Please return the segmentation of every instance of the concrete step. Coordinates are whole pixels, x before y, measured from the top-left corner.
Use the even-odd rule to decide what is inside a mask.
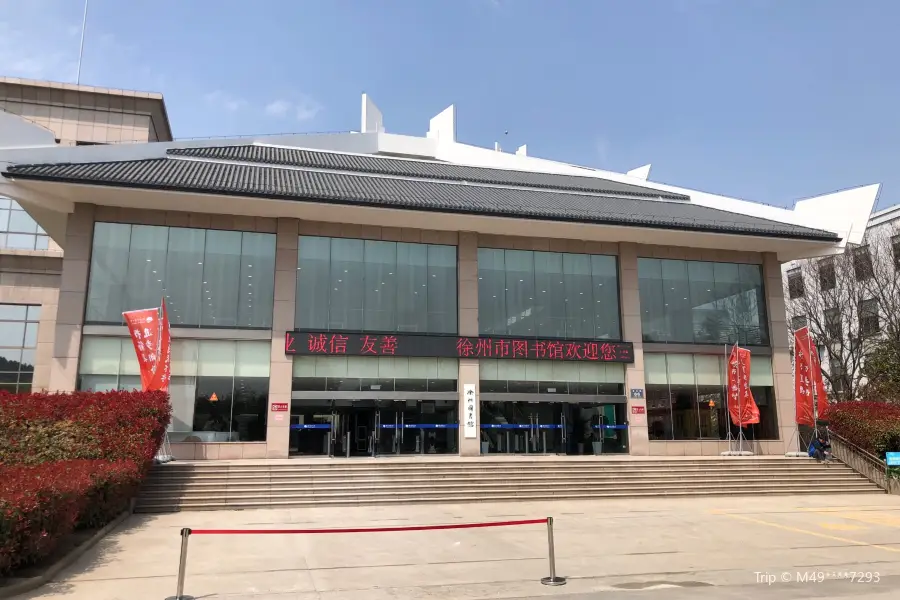
[[[224,487],[229,489],[262,486],[277,488],[294,486],[301,487],[325,487],[342,483],[356,486],[395,485],[417,486],[421,485],[432,486],[451,485],[460,481],[480,481],[488,479],[471,476],[452,478],[447,477],[435,478],[402,476],[392,477],[369,477],[352,478],[328,477],[318,478],[288,477],[276,479],[266,477],[252,478],[235,478],[224,480],[191,479],[178,482],[166,481],[152,481],[145,484],[144,491],[193,489],[202,490],[213,490]],[[627,484],[633,482],[651,481],[666,485],[695,482],[700,480],[729,481],[764,480],[816,481],[857,480],[862,477],[851,470],[847,469],[825,473],[800,473],[785,477],[770,473],[706,473],[687,480],[679,474],[662,473],[651,475],[620,474],[571,476],[559,475],[512,476],[499,480],[512,485],[524,485],[550,483],[563,485],[574,484]]]
[[[268,508],[307,508],[327,506],[354,506],[422,503],[447,503],[536,501],[559,500],[615,499],[646,497],[682,497],[727,496],[739,494],[770,495],[864,494],[885,493],[880,488],[870,485],[832,487],[786,486],[775,488],[761,488],[755,491],[746,489],[738,490],[720,487],[708,489],[610,491],[588,490],[577,492],[563,492],[552,495],[528,492],[513,494],[505,493],[487,496],[479,495],[464,495],[449,497],[445,494],[412,498],[391,494],[374,497],[357,496],[311,498],[307,497],[282,499],[265,496],[255,498],[186,500],[158,502],[140,501],[135,510],[140,513],[177,512],[183,510],[234,510]]]

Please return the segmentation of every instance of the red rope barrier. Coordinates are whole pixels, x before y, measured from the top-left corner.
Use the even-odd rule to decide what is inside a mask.
[[[539,524],[547,523],[547,518],[537,519],[497,522],[436,525],[424,526],[406,526],[371,528],[314,529],[289,529],[267,530],[225,529],[189,529],[190,534],[208,535],[259,534],[321,534],[354,533],[388,532],[411,531],[438,530],[481,528],[494,527]]]

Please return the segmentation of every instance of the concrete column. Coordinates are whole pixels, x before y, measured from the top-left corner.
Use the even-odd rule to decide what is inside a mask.
[[[286,355],[284,345],[286,332],[294,329],[298,254],[299,221],[295,219],[278,219],[277,225],[273,316],[269,390],[269,404],[267,416],[266,457],[271,458],[287,458],[289,453],[290,412],[272,412],[271,408],[272,402],[285,403],[290,407],[291,399],[292,369],[292,358]]]
[[[53,346],[49,377],[49,390],[54,391],[72,391],[76,389],[79,354],[89,277],[89,268],[94,220],[94,205],[76,204],[74,212],[68,215],[54,335],[51,342]],[[43,350],[39,341],[38,354]]]
[[[627,417],[629,421],[629,453],[633,455],[649,455],[649,440],[646,410],[646,399],[631,399],[630,390],[635,389],[645,390],[644,363],[639,286],[637,267],[637,245],[630,243],[621,243],[619,249],[619,282],[623,340],[632,342],[634,346],[634,363],[626,366],[625,379],[625,392],[628,397]],[[635,414],[635,407],[641,407],[636,409],[644,414]]]
[[[781,266],[775,253],[763,253],[763,268],[770,339],[772,347],[772,355],[775,403],[781,444],[779,448],[773,441],[769,443],[770,451],[779,453],[798,449],[787,447],[792,443],[796,444],[797,426],[795,412],[791,356]]]
[[[478,327],[478,276],[477,255],[478,247],[477,234],[469,232],[461,232],[459,236],[458,249],[458,288],[459,332],[460,336],[477,336],[479,332]],[[460,359],[458,384],[460,428],[458,432],[460,456],[480,456],[480,436],[473,439],[465,439],[464,434],[465,401],[463,392],[465,384],[474,384],[480,399],[479,378],[479,360]],[[480,401],[476,405],[476,431],[480,433]]]

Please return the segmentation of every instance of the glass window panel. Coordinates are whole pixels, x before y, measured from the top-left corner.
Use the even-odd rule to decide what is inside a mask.
[[[330,310],[328,328],[359,331],[364,329],[363,309],[365,296],[359,289],[365,285],[364,262],[364,245],[363,240],[332,238],[331,246],[330,285],[331,289]]]
[[[24,321],[27,317],[28,306],[24,305],[4,304],[0,304],[0,321]]]
[[[35,239],[35,250],[47,250],[49,247],[49,237],[44,235],[38,235]]]
[[[621,364],[610,363],[605,365],[606,379],[606,383],[615,383],[624,385],[625,381],[625,365]]]
[[[536,336],[551,338],[566,338],[566,291],[564,283],[563,260],[563,254],[547,252],[534,252],[535,289],[536,298],[535,305],[537,325]]]
[[[142,382],[139,375],[120,375],[118,378],[118,384],[117,389],[127,391],[142,390]]]
[[[647,384],[667,384],[668,380],[666,358],[666,354],[652,354],[644,353],[645,380]]]
[[[22,350],[21,348],[0,348],[0,371],[19,371],[19,364],[21,360]]]
[[[171,349],[171,361],[170,368],[173,379],[180,376],[189,377],[193,377],[197,375],[197,369],[199,346],[198,341],[194,340],[176,340],[172,340]],[[191,407],[193,407],[193,395],[191,395]]]
[[[620,339],[621,335],[617,264],[615,256],[591,255],[591,266],[593,297],[593,313],[595,332],[594,337],[601,339]]]
[[[671,404],[668,384],[652,384],[648,381],[646,387],[646,395],[648,430],[650,440],[673,440]],[[665,355],[654,355],[664,357]]]
[[[394,321],[395,313],[395,297],[396,291],[395,276],[397,264],[396,244],[392,242],[365,240],[363,248],[363,294],[363,329],[367,331],[393,331],[397,328]]]
[[[564,285],[566,302],[566,337],[570,338],[593,339],[595,333],[593,320],[594,310],[592,276],[592,270],[590,256],[585,254],[563,254]]]
[[[169,392],[172,409],[172,417],[168,431],[173,432],[191,432],[193,427],[194,410],[196,395],[196,377],[192,376],[188,377],[177,376],[173,375],[170,381]],[[173,347],[173,367],[174,365],[174,345]]]
[[[26,212],[22,210],[12,210],[9,216],[8,231],[18,233],[36,233],[38,228],[35,220]]]
[[[234,327],[239,324],[237,320],[241,258],[241,232],[209,230],[206,233],[206,244],[203,261],[203,280],[206,292],[202,295],[201,325],[209,327]]]
[[[20,322],[0,321],[0,342],[5,346],[15,346],[22,347],[25,335],[25,322]]]
[[[92,337],[87,336],[83,338],[79,368],[79,373],[94,375],[117,375],[119,371],[120,358],[122,349],[122,340],[118,338]]]
[[[114,391],[118,389],[118,375],[79,375],[78,389],[82,391],[99,392],[103,392]]]
[[[533,380],[537,381],[540,377],[539,371],[540,365],[539,361],[498,360],[498,380],[507,380],[528,381],[528,373],[532,373]]]
[[[9,219],[10,211],[6,210],[0,210],[0,231],[4,232],[8,231]],[[5,200],[0,199],[0,207]]]
[[[533,312],[535,303],[534,298],[535,293],[534,262],[533,253],[529,251],[511,250],[505,250],[506,312],[506,329],[509,335],[535,337],[536,333],[536,323]]]
[[[171,325],[191,325],[198,326],[200,322],[202,304],[209,295],[209,288],[205,284],[203,277],[203,266],[206,231],[201,229],[171,228],[169,232],[164,282],[169,317]]]
[[[271,358],[271,343],[263,341],[237,341],[236,345],[235,368],[235,377],[240,378],[252,378],[257,377],[268,378]]]
[[[666,357],[668,377],[670,385],[686,385],[693,386],[695,382],[693,359],[693,355],[669,354]]]
[[[760,265],[742,264],[739,267],[739,275],[741,284],[743,301],[742,308],[746,311],[745,328],[741,333],[742,337],[739,341],[751,345],[768,345],[769,341],[766,308],[765,293],[762,278],[762,269]]]
[[[28,323],[25,328],[25,334],[24,338],[23,347],[28,348],[33,348],[37,345],[38,327],[38,323]],[[1,341],[4,338],[0,338]]]
[[[299,240],[296,304],[296,326],[303,329],[313,329],[320,328],[329,323],[329,299],[332,288],[330,284],[330,266],[331,238],[301,236]]]
[[[507,334],[506,316],[506,299],[505,258],[503,250],[498,249],[478,248],[478,283],[479,305],[478,317],[480,333],[490,335]]]
[[[18,234],[10,233],[6,235],[6,247],[12,249],[33,250],[35,246],[35,236],[28,234]]]
[[[193,431],[201,431],[209,434],[200,438],[207,441],[231,441],[233,388],[234,381],[232,376],[225,377],[207,376],[197,378]],[[203,365],[203,348],[201,344],[201,369]]]
[[[457,259],[455,246],[427,245],[427,331],[435,333],[458,333],[457,323],[458,314],[457,309]]]
[[[723,363],[723,357],[698,355],[694,355],[694,367],[696,375],[696,382],[698,386],[724,386],[722,371]]]
[[[347,365],[348,373],[352,373],[361,378],[370,378],[375,379],[379,378],[379,363],[378,358],[372,357],[353,357],[347,357]]]
[[[750,385],[756,387],[774,386],[774,380],[772,358],[771,356],[751,356],[750,381]]]
[[[292,377],[296,377],[310,378],[316,376],[316,357],[310,356],[293,356]]]
[[[317,356],[315,366],[315,377],[347,377],[349,373],[348,366],[348,358],[344,357],[337,357]]]
[[[96,223],[94,228],[93,247],[91,257],[89,289],[86,312],[86,322],[103,323],[121,323],[127,297],[126,285],[129,263],[129,251],[131,232],[131,225],[108,223]]]
[[[579,374],[577,362],[551,362],[551,376],[550,381],[557,381],[561,382],[568,381],[578,381]]]
[[[499,380],[498,369],[498,364],[500,361],[493,359],[480,359],[479,376],[480,380]]]
[[[235,369],[235,343],[223,341],[199,341],[198,374],[201,378],[207,377],[218,378],[225,377],[229,378],[233,377]]]
[[[438,373],[437,378],[443,380],[457,380],[459,375],[459,363],[457,359],[447,358],[438,358]]]
[[[0,232],[0,248],[6,248],[7,246],[6,242],[7,236],[7,234],[3,232]]]
[[[27,320],[36,322],[40,320],[41,312],[41,306],[32,305],[27,307]],[[2,312],[2,308],[0,308],[0,312]]]
[[[130,338],[120,339],[121,343],[121,351],[119,369],[120,375],[127,375],[140,376],[140,366],[137,358],[137,354],[133,342]]]
[[[135,225],[132,228],[130,247],[128,251],[128,270],[125,277],[127,298],[124,310],[136,310],[159,306],[163,294],[166,271],[166,253],[168,238],[168,228],[151,226]],[[122,322],[121,313],[115,321]]]
[[[605,382],[606,373],[605,372],[605,366],[600,364],[589,362],[577,362],[578,374],[578,378],[572,381],[587,382]]]
[[[428,331],[428,305],[429,295],[426,291],[428,284],[428,252],[422,252],[421,245],[409,243],[398,243],[396,252],[397,256],[397,270],[394,276],[396,283],[397,330],[404,332],[423,332]]]
[[[714,263],[715,288],[717,299],[717,306],[722,313],[724,322],[723,327],[724,341],[734,344],[740,331],[746,328],[746,314],[740,281],[738,265],[730,263]]]
[[[514,379],[526,381],[549,381],[555,379],[554,374],[554,369],[552,363],[545,361],[535,361],[514,361],[523,363],[525,367],[525,371],[524,376],[519,376],[517,373],[515,377],[507,377],[507,379]]]
[[[33,371],[35,363],[35,349],[22,349],[21,367],[21,371]]]
[[[406,379],[410,378],[409,359],[400,357],[393,358],[389,357],[382,357],[377,359],[379,367],[378,373],[378,377],[383,378],[401,378]]]
[[[663,280],[663,292],[664,308],[666,315],[668,337],[666,341],[675,342],[693,342],[692,314],[689,293],[690,295],[686,261],[661,260],[661,269]]]
[[[644,341],[658,342],[667,341],[669,337],[667,323],[664,297],[663,292],[662,269],[661,261],[658,259],[638,258],[639,291],[642,325],[642,336]]]
[[[232,440],[246,442],[264,441],[266,436],[266,420],[268,404],[268,391],[269,381],[268,377],[236,377],[234,383],[234,394],[232,412]]]
[[[238,313],[238,327],[271,328],[273,315],[276,236],[271,234],[243,232],[242,236],[241,249],[240,285]]]
[[[434,379],[438,377],[437,358],[409,358],[409,377],[413,379]]]
[[[690,293],[689,297],[692,310],[693,339],[697,343],[704,343],[715,344],[724,343],[727,338],[725,331],[727,327],[727,315],[717,306],[713,263],[707,262],[692,261],[687,263]]]

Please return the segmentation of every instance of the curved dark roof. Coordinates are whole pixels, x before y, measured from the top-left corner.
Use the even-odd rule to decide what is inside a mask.
[[[807,228],[684,202],[549,190],[395,177],[354,172],[318,170],[170,157],[130,161],[68,164],[18,165],[8,167],[5,177],[85,184],[243,196],[448,213],[459,213],[501,217],[696,231],[829,241],[838,240],[834,233]]]
[[[436,161],[399,159],[375,155],[364,155],[259,145],[230,146],[182,148],[168,150],[168,154],[172,155],[255,163],[374,174],[393,176],[550,189],[614,194],[625,193],[631,196],[661,198],[688,201],[689,196],[656,190],[650,187],[616,182],[593,177],[541,173],[469,166]]]

